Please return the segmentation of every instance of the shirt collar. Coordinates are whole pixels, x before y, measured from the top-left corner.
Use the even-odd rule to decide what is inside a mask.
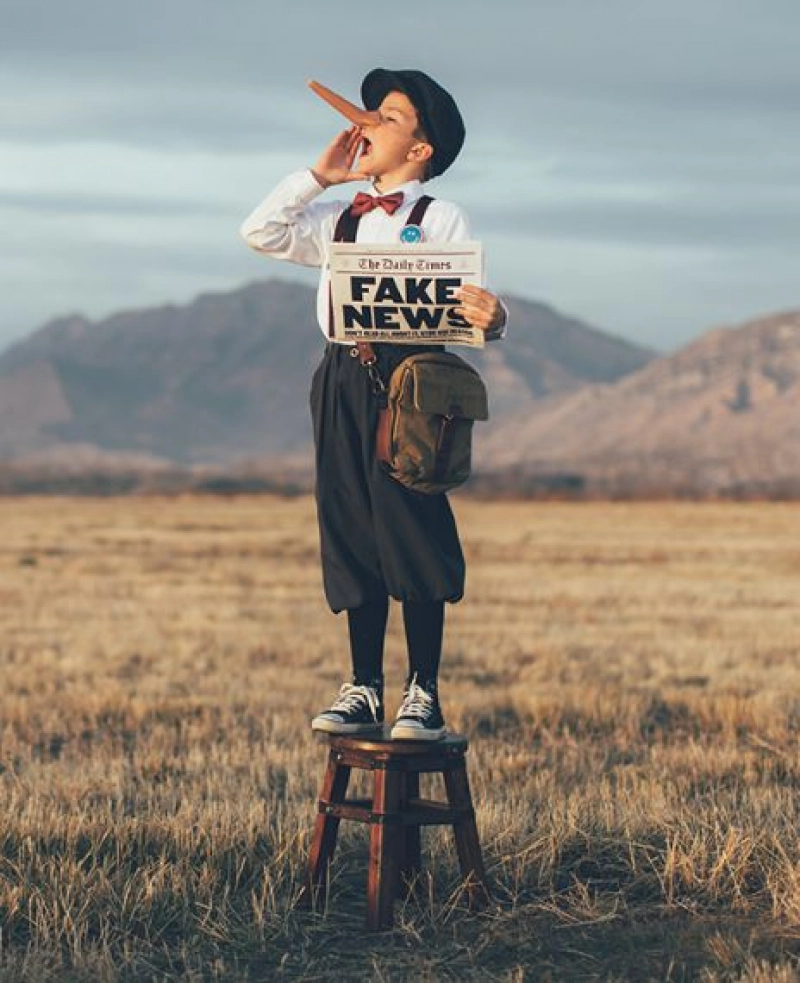
[[[414,179],[398,186],[379,193],[372,184],[367,192],[373,197],[377,197],[397,192],[402,192],[404,196],[403,202],[406,204],[421,197],[424,192],[423,184],[419,179]]]

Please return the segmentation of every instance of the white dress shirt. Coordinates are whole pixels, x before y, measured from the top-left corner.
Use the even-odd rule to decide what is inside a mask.
[[[303,265],[321,268],[317,297],[317,318],[323,334],[328,339],[329,299],[329,284],[328,255],[338,217],[351,201],[315,201],[324,190],[310,170],[304,170],[290,175],[280,182],[243,222],[239,232],[250,247],[278,259],[288,260]],[[380,195],[400,190],[404,196],[402,204],[391,216],[380,206],[361,216],[355,241],[367,243],[396,243],[416,201],[426,193],[422,181],[412,180]],[[423,219],[424,241],[432,243],[465,241],[471,239],[468,221],[462,209],[452,202],[436,198],[430,204]],[[486,333],[487,341],[505,337],[504,327]],[[375,196],[379,194],[372,186],[365,193]]]

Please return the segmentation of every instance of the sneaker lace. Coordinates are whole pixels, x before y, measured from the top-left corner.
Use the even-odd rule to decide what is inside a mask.
[[[366,700],[373,718],[377,719],[379,702],[376,691],[372,687],[348,683],[344,683],[341,687],[338,695],[330,710],[348,713],[358,710]]]
[[[416,676],[409,684],[408,690],[404,696],[398,715],[402,717],[411,717],[424,718],[429,712],[433,705],[433,697],[422,688],[416,681]]]

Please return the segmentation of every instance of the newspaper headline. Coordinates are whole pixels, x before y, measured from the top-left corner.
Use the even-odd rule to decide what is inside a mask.
[[[334,339],[347,342],[368,341],[402,344],[455,344],[484,347],[484,332],[472,326],[456,312],[460,302],[456,292],[464,284],[483,285],[483,252],[479,242],[465,242],[439,245],[377,245],[353,243],[332,243],[330,254],[331,290]]]

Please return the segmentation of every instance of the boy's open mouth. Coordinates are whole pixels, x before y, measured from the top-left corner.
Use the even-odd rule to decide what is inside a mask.
[[[371,141],[366,137],[362,137],[361,150],[361,157],[367,156],[371,152],[372,146]]]

